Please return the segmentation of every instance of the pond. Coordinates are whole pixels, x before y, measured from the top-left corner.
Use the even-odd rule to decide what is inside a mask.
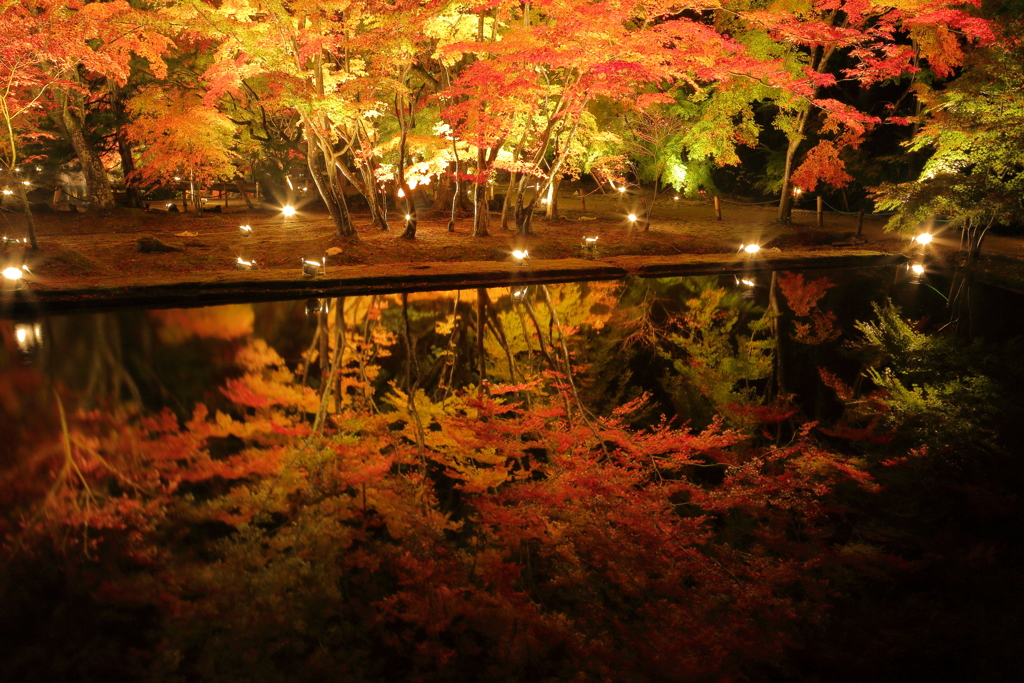
[[[82,314],[0,320],[0,496],[3,551],[0,652],[11,680],[451,680],[861,680],[973,678],[1017,666],[1012,645],[1021,636],[1020,507],[1022,409],[1020,296],[902,267],[587,282]]]

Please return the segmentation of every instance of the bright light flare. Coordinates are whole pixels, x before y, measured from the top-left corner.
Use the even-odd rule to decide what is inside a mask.
[[[924,266],[921,264],[914,264],[909,269],[916,275],[920,275],[924,274],[925,270]]]
[[[635,222],[637,221],[637,217],[636,215],[631,213],[627,217],[630,222]]]
[[[515,259],[520,260],[526,259],[529,255],[527,250],[512,250],[512,255]]]
[[[42,327],[40,323],[29,324],[27,323],[20,323],[15,325],[15,338],[20,351],[24,353],[29,353],[33,351],[35,347],[41,344],[42,340]]]
[[[916,236],[915,241],[922,245],[927,245],[933,241],[933,236],[928,233],[923,233]]]
[[[3,195],[12,195],[14,194],[12,190],[8,189],[1,190]]]
[[[760,251],[760,246],[756,244],[748,244],[750,245],[741,246],[741,250],[751,255],[756,253]]]
[[[403,188],[398,188],[397,195],[400,199],[405,197],[405,193]]]
[[[674,201],[678,201],[679,200],[679,196],[674,196],[673,199]]]
[[[626,192],[626,188],[624,186],[622,187],[617,188],[619,193],[624,193]]]
[[[291,217],[296,214],[296,210],[293,206],[287,205],[281,208],[282,214],[286,217]]]
[[[744,285],[749,286],[747,287],[752,287],[756,286],[756,282],[754,280],[750,279],[741,279],[740,282]]]
[[[405,216],[405,220],[408,221],[410,221],[412,217],[411,216],[410,214],[406,214]]]
[[[3,277],[8,280],[16,282],[22,278],[23,273],[22,269],[14,267],[6,267],[2,272]]]

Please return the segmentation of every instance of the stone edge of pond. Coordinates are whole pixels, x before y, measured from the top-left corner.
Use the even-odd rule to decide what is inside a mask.
[[[869,251],[842,252],[805,250],[747,258],[732,254],[683,254],[672,256],[615,256],[590,260],[580,259],[536,260],[522,268],[507,262],[479,262],[363,265],[329,267],[325,276],[306,277],[280,269],[206,274],[202,280],[158,282],[144,285],[104,284],[86,288],[33,283],[13,300],[6,299],[0,315],[32,315],[42,308],[51,313],[134,307],[166,308],[243,302],[481,287],[494,287],[574,281],[620,279],[631,275],[645,277],[749,272],[782,269],[818,269],[883,266],[904,263],[906,256]]]

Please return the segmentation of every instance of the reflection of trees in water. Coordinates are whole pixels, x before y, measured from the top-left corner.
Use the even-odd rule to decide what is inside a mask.
[[[792,403],[785,439],[771,431],[787,392],[804,391],[803,370],[839,343],[829,312],[846,297],[819,277],[778,274],[768,307],[711,278],[536,287],[520,302],[502,290],[331,299],[303,326],[294,315],[275,315],[282,328],[292,324],[297,361],[263,340],[277,330],[190,343],[157,333],[147,357],[162,359],[168,351],[229,353],[236,367],[217,384],[223,405],[178,416],[100,411],[68,416],[68,457],[56,432],[41,437],[36,453],[53,467],[32,485],[0,487],[36,524],[8,531],[67,576],[57,604],[80,592],[106,613],[125,618],[143,604],[146,642],[110,633],[111,659],[169,678],[319,680],[342,668],[363,680],[582,680],[706,680],[773,670],[787,641],[800,645],[819,637],[818,619],[835,593],[892,572],[885,555],[902,551],[898,497],[881,498],[872,477],[901,486],[899,499],[935,512],[912,485],[925,463],[921,440],[957,450],[985,423],[981,403],[944,425],[938,396],[947,389],[990,400],[985,386],[960,379],[923,393],[917,390],[958,366],[956,353],[887,313],[860,329],[874,388],[885,386],[887,366],[899,384],[867,396],[849,387],[852,364],[820,378],[847,412],[821,430]],[[91,331],[65,362],[102,355],[107,381],[92,383],[92,366],[77,367],[74,390],[134,401],[101,347],[131,336],[129,319]],[[675,400],[718,414],[708,425],[663,424],[636,399],[650,385]],[[36,560],[20,550],[13,565],[21,592],[46,593],[32,578]],[[922,408],[877,414],[913,419],[906,433],[884,440],[893,426],[869,415],[885,404]],[[165,327],[212,330],[210,312],[163,316]],[[50,626],[68,642],[77,642],[81,619]],[[775,375],[779,340],[786,355],[786,390]],[[607,378],[629,366],[642,383]],[[113,359],[134,368],[127,342]],[[53,479],[69,460],[82,472]],[[110,628],[87,613],[88,625],[107,635]],[[902,457],[916,468],[901,475],[895,461]],[[3,614],[17,613],[17,603],[0,599]],[[103,668],[87,654],[77,666]],[[152,389],[139,383],[143,402]]]

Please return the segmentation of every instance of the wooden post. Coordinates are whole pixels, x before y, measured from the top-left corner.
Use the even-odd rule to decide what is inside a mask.
[[[721,221],[722,219],[720,200],[718,194],[713,197],[714,208],[716,219],[717,220]]]
[[[862,207],[859,212],[858,218],[857,237],[858,239],[862,237],[863,226],[864,216],[864,210]]]
[[[822,229],[823,225],[823,200],[820,194],[817,198],[817,227]]]

